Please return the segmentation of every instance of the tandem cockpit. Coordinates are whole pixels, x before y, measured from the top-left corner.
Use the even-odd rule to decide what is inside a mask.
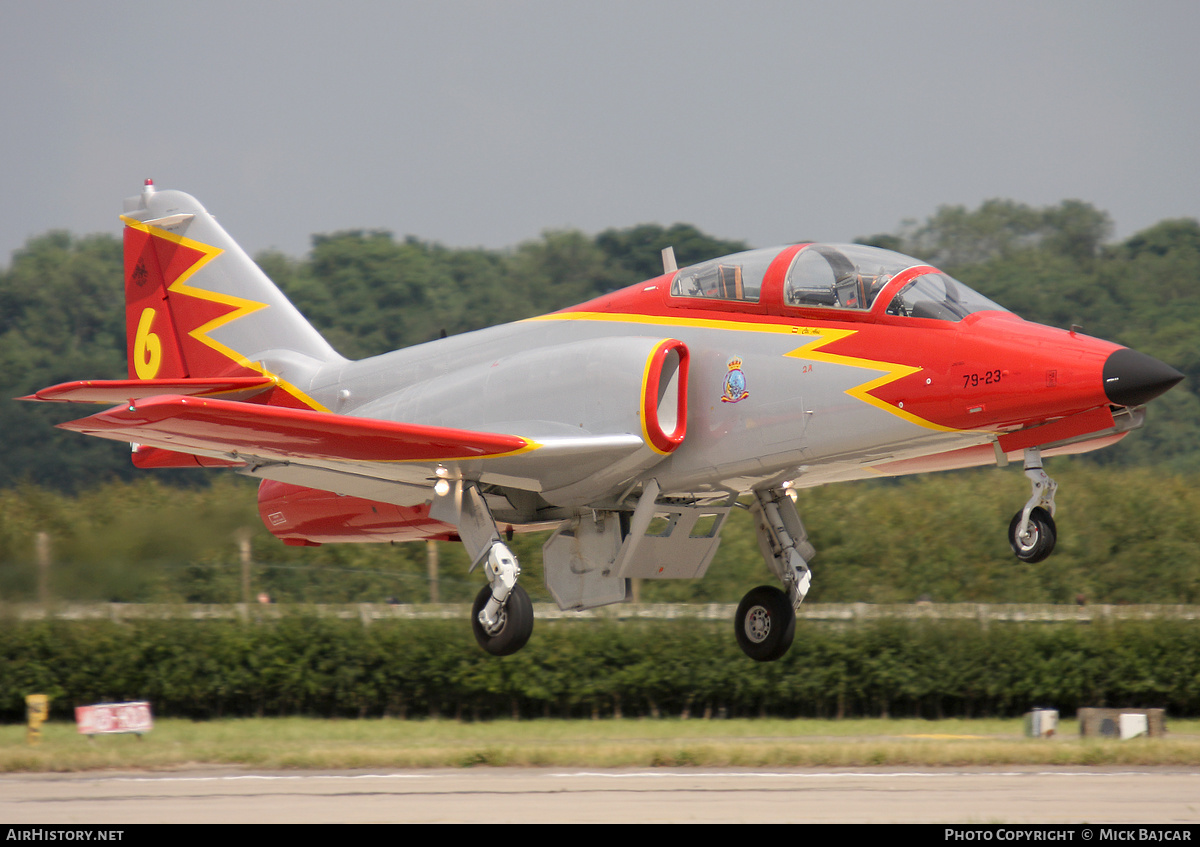
[[[786,309],[833,309],[851,313],[881,313],[893,316],[958,321],[975,312],[1007,310],[958,281],[915,258],[889,250],[864,245],[818,243],[794,247],[757,249],[708,261],[677,270],[670,284],[671,297],[695,299],[696,304],[715,305],[715,301],[772,306],[779,305]],[[778,283],[778,268],[786,261],[781,287]],[[887,307],[877,306],[882,294]]]

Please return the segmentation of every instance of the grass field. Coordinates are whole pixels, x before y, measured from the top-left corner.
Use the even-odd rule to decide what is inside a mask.
[[[447,720],[331,720],[282,718],[208,721],[159,720],[147,736],[80,736],[72,723],[47,723],[37,746],[27,744],[25,726],[0,726],[0,772],[65,772],[104,769],[162,770],[201,766],[242,766],[264,769],[428,768],[486,766],[627,767],[684,766],[798,767],[1063,765],[1084,766],[1200,766],[1200,721],[1171,721],[1165,738],[1127,740],[1080,738],[1075,720],[1062,721],[1059,734],[1051,739],[1025,739],[1022,720],[693,720],[503,721],[464,723]]]

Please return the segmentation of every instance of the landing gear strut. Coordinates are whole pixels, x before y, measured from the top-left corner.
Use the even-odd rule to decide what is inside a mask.
[[[477,642],[486,652],[499,656],[510,655],[523,647],[531,635],[534,621],[532,605],[527,593],[516,581],[521,571],[516,560],[505,544],[497,540],[490,547],[484,573],[490,582],[476,596],[472,609],[472,629]]]
[[[1057,531],[1054,519],[1055,507],[1054,498],[1058,484],[1044,472],[1039,447],[1025,449],[1024,461],[1025,475],[1031,480],[1032,494],[1022,510],[1017,512],[1010,523],[1008,534],[1012,550],[1020,560],[1030,563],[1040,562],[1052,553],[1056,545]]]
[[[739,645],[745,654],[756,661],[775,661],[785,654],[793,641],[795,629],[795,610],[800,606],[811,584],[811,574],[807,563],[815,554],[792,501],[784,489],[770,489],[755,492],[756,501],[752,508],[756,518],[756,528],[761,549],[769,567],[783,583],[784,590],[770,586],[760,586],[747,593],[738,606],[735,622],[735,634]]]
[[[506,545],[497,537],[490,546],[484,570],[490,584],[482,588],[476,597],[472,609],[472,629],[477,642],[486,652],[499,656],[509,655],[524,647],[532,632],[534,620],[532,605],[527,593],[516,581],[521,571],[516,559]]]

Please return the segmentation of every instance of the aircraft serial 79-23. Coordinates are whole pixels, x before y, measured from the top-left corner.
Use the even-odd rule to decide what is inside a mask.
[[[1180,372],[1145,354],[1079,333],[1027,322],[930,265],[888,250],[853,244],[812,243],[743,252],[679,269],[666,249],[662,276],[551,314],[441,339],[354,362],[333,349],[193,197],[147,183],[123,209],[128,379],[72,382],[43,389],[27,400],[116,404],[62,428],[132,444],[137,467],[225,467],[260,480],[259,510],[266,527],[286,544],[457,539],[488,578],[474,602],[471,623],[478,643],[491,654],[510,655],[528,642],[534,613],[507,541],[513,531],[554,530],[543,548],[546,587],[561,608],[579,610],[625,601],[630,579],[701,578],[715,555],[724,521],[736,506],[751,510],[763,558],[781,585],[753,588],[736,609],[735,633],[743,652],[759,662],[782,657],[793,639],[796,613],[809,588],[814,550],[796,510],[793,489],[849,480],[1021,461],[1033,491],[1007,528],[1012,551],[1025,562],[1042,561],[1055,547],[1055,482],[1043,472],[1043,456],[1087,451],[1112,444],[1144,422],[1144,405],[1182,379]]]

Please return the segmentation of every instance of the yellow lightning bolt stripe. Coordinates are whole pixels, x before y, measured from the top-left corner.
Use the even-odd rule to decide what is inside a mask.
[[[875,370],[885,372],[880,377],[846,390],[846,394],[921,427],[937,431],[956,432],[961,430],[939,425],[876,398],[870,392],[882,386],[921,371],[920,367],[823,352],[821,348],[855,334],[858,330],[803,326],[797,324],[759,323],[736,320],[706,319],[599,312],[560,312],[528,319],[529,321],[550,320],[584,320],[674,326],[807,336],[814,339],[784,355],[788,357]]]
[[[885,371],[881,376],[846,390],[845,394],[924,428],[947,432],[956,432],[956,429],[939,425],[904,410],[873,396],[870,392],[885,385],[922,371],[921,367],[824,352],[821,348],[857,334],[857,330],[803,327],[800,333],[813,335],[815,340],[787,353],[785,357],[815,361],[874,370]]]
[[[168,293],[177,293],[216,303],[228,307],[232,311],[188,332],[191,337],[241,366],[274,380],[278,386],[306,405],[315,410],[329,412],[328,408],[275,374],[211,337],[210,333],[222,326],[265,308],[268,304],[189,286],[186,282],[208,263],[224,252],[221,248],[206,244],[123,215],[121,219],[126,226],[201,253],[202,257],[185,270],[168,288]]]
[[[686,317],[653,316],[639,314],[577,311],[553,313],[526,319],[522,322],[573,320],[645,324],[659,326],[674,326],[755,332],[787,334],[796,334],[804,330],[793,325],[758,323],[753,323],[736,320],[702,319]]]

